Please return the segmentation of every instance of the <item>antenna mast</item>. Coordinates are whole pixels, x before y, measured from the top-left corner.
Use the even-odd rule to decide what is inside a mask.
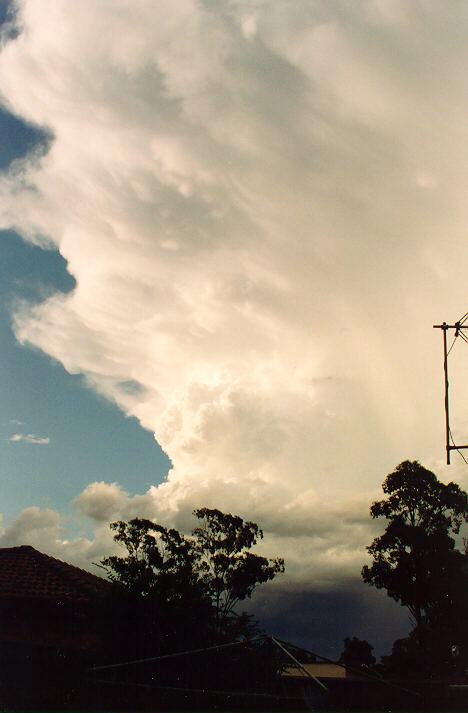
[[[433,325],[434,328],[442,329],[443,335],[444,365],[445,398],[444,400],[445,408],[445,421],[446,443],[446,449],[447,465],[450,465],[450,454],[452,450],[468,449],[468,445],[454,445],[451,433],[450,424],[449,401],[448,357],[447,342],[447,333],[449,329],[455,329],[455,338],[461,336],[464,340],[468,342],[468,338],[464,335],[463,330],[468,329],[468,326],[462,326],[468,316],[468,312],[462,319],[451,325],[444,322],[439,325]]]

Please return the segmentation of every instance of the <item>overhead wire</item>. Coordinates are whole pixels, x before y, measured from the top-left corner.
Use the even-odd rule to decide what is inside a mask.
[[[464,455],[459,448],[456,448],[456,450],[460,455],[467,466],[468,466],[468,461]]]
[[[447,357],[448,357],[454,346],[457,338],[458,336],[458,334],[455,334],[453,341],[447,353]]]

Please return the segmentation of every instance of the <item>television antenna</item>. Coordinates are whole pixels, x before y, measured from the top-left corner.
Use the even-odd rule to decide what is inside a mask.
[[[452,450],[458,451],[466,463],[468,463],[460,450],[468,449],[468,445],[455,445],[451,431],[450,424],[449,399],[448,359],[448,357],[458,337],[462,338],[468,344],[468,336],[463,332],[468,329],[468,324],[464,324],[468,321],[468,311],[461,319],[453,324],[448,324],[445,322],[439,325],[433,325],[433,328],[437,328],[442,330],[443,334],[444,368],[445,397],[444,401],[445,405],[445,421],[446,443],[446,449],[447,465],[450,465],[450,455]],[[449,350],[447,347],[447,336],[448,330],[455,330],[454,338]]]

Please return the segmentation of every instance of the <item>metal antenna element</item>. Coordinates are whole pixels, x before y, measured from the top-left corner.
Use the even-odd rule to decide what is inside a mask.
[[[468,330],[468,325],[463,326],[468,317],[467,312],[460,320],[451,325],[444,322],[439,325],[433,325],[433,328],[437,328],[442,330],[443,334],[444,368],[445,400],[444,398],[445,410],[446,453],[447,461],[447,465],[450,465],[450,454],[452,450],[468,449],[468,445],[455,445],[453,439],[450,427],[449,396],[448,361],[448,356],[458,336],[462,337],[463,341],[468,341],[463,330]],[[454,341],[448,351],[447,347],[447,333],[449,329],[455,329]]]

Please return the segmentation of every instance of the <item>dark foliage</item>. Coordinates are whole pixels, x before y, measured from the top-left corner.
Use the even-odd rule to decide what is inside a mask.
[[[368,550],[373,558],[372,564],[362,568],[362,576],[365,582],[378,588],[386,589],[388,595],[408,608],[415,626],[410,639],[396,642],[394,655],[409,662],[417,659],[416,653],[419,649],[419,662],[428,657],[435,663],[447,659],[450,646],[465,635],[457,624],[457,618],[464,616],[462,594],[466,587],[465,563],[466,555],[456,549],[453,535],[459,532],[462,522],[468,520],[468,495],[454,483],[444,484],[417,462],[404,461],[383,482],[383,491],[388,497],[371,505],[372,518],[385,517],[388,523],[384,533],[373,541]],[[459,644],[466,647],[466,641]]]
[[[344,649],[339,658],[339,662],[344,664],[350,668],[355,670],[372,668],[376,662],[376,658],[372,655],[373,647],[366,640],[362,640],[356,637],[346,637],[344,640]]]
[[[279,573],[284,572],[284,560],[278,559],[270,560],[248,551],[264,536],[262,531],[254,522],[244,522],[240,517],[222,513],[220,510],[203,508],[195,511],[195,515],[202,523],[193,532],[194,546],[199,555],[199,571],[202,582],[211,599],[218,625],[226,624],[239,601],[251,596],[256,586],[271,580]]]
[[[132,641],[132,654],[159,651],[174,651],[233,640],[241,636],[249,638],[258,633],[258,627],[247,614],[234,612],[236,604],[251,595],[257,585],[272,579],[280,572],[284,572],[284,561],[279,559],[269,560],[249,551],[263,535],[256,523],[242,521],[240,517],[205,508],[194,512],[200,523],[190,537],[146,519],[134,519],[128,522],[119,521],[110,525],[115,532],[114,539],[126,548],[126,556],[110,556],[101,561],[115,585],[114,599],[116,610],[121,611],[122,635],[128,645]]]

